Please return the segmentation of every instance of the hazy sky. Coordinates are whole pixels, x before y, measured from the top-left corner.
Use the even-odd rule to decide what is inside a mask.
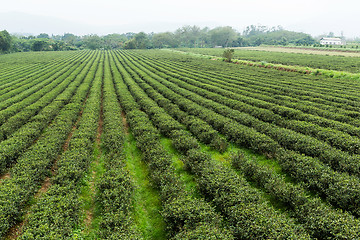
[[[103,0],[99,1],[91,0],[4,0],[1,5],[0,12],[0,29],[6,29],[10,32],[20,32],[37,34],[41,32],[52,34],[62,34],[67,31],[76,34],[104,34],[116,32],[121,33],[132,31],[137,32],[141,31],[152,32],[172,31],[184,25],[198,25],[202,27],[231,26],[239,31],[243,31],[245,27],[252,24],[257,25],[276,26],[280,25],[289,30],[302,31],[315,35],[326,33],[333,31],[337,36],[343,31],[345,36],[349,37],[360,36],[360,0],[354,0],[310,0],[295,1],[275,0],[222,0],[180,0],[176,1],[164,0]]]

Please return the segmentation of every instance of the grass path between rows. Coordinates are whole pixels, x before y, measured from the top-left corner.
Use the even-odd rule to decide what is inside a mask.
[[[161,142],[164,148],[172,157],[173,165],[175,169],[175,172],[179,175],[180,179],[184,184],[185,188],[186,191],[190,193],[192,197],[197,198],[201,198],[201,195],[198,190],[196,181],[195,180],[194,176],[187,171],[184,166],[181,153],[176,150],[172,145],[171,139],[170,138],[162,137]]]
[[[126,163],[136,187],[134,195],[134,219],[138,229],[142,232],[144,239],[155,240],[161,240],[166,239],[166,226],[161,214],[161,200],[158,191],[153,188],[149,180],[149,171],[147,166],[142,160],[142,156],[141,151],[137,148],[135,139],[130,130],[126,135],[125,148]]]
[[[98,239],[96,233],[100,228],[100,223],[101,217],[99,214],[100,210],[96,203],[95,199],[96,191],[96,184],[99,180],[106,170],[104,164],[105,166],[105,154],[98,143],[95,143],[93,154],[93,159],[91,164],[90,164],[88,173],[83,180],[84,185],[81,189],[80,199],[81,199],[83,203],[82,207],[84,212],[83,217],[85,218],[83,219],[84,225],[80,234],[84,239]]]
[[[228,149],[223,153],[221,153],[204,144],[200,144],[203,151],[211,154],[212,158],[231,168],[233,168],[231,163],[231,159],[232,155],[239,152],[243,154],[245,158],[250,160],[254,162],[260,166],[264,166],[280,176],[284,177],[284,181],[291,184],[298,185],[297,181],[284,172],[282,170],[276,159],[269,158],[264,155],[256,153],[249,149],[242,147],[236,145],[230,142]],[[271,203],[274,207],[282,212],[286,212],[287,207],[281,203],[272,196],[266,193],[265,190],[260,187],[254,182],[248,179],[247,180],[251,186],[260,189],[264,197]],[[306,190],[309,197],[318,197],[317,193]],[[242,175],[241,171],[234,169],[238,174]],[[324,199],[323,202],[327,202]]]

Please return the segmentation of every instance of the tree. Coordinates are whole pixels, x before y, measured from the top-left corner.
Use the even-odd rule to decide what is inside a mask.
[[[176,40],[177,38],[180,42],[182,46],[189,47],[197,47],[199,44],[201,40],[201,38],[203,34],[201,29],[200,28],[200,27],[193,25],[195,26],[186,25],[188,26],[183,26],[183,27],[176,30],[175,32]]]
[[[173,48],[178,46],[178,42],[175,38],[175,36],[173,33],[169,32],[166,32],[162,33],[154,34],[152,38],[152,41],[155,48],[171,47]]]
[[[235,30],[231,27],[227,26],[228,27],[219,27],[215,28],[210,31],[209,32],[210,38],[213,45],[214,46],[221,46],[226,47],[234,41],[236,40],[237,34]]]
[[[126,41],[124,45],[124,49],[135,49],[136,47],[136,43],[135,39],[131,39],[131,40]]]
[[[295,41],[296,44],[299,45],[311,45],[315,43],[316,42],[315,39],[314,39],[309,35],[307,35],[303,37],[296,40]]]
[[[116,49],[122,47],[125,41],[126,42],[128,40],[126,36],[123,34],[109,34],[103,37],[104,43],[104,47],[107,49]]]
[[[315,41],[310,35],[303,33],[284,30],[272,30],[270,31],[269,31],[250,36],[245,36],[245,39],[248,43],[248,45],[253,46],[257,46],[261,44],[274,45],[280,45],[295,44],[300,45],[307,44],[311,44],[315,43]]]
[[[48,34],[44,33],[42,33],[38,35],[37,38],[44,38],[49,39],[50,38]]]
[[[205,28],[201,29],[199,39],[200,43],[200,47],[205,47],[210,44],[209,32],[209,28],[207,27],[203,27]]]
[[[261,25],[257,26],[253,25],[249,25],[251,26],[247,26],[243,33],[243,35],[249,37],[265,33],[266,32],[272,31],[276,31],[276,29],[275,27],[271,28],[271,30],[266,26]]]
[[[65,45],[64,41],[54,41],[51,45],[51,46],[54,52],[55,51],[61,51],[65,49]]]
[[[77,38],[78,37],[73,34],[69,33],[65,33],[61,38],[61,41],[62,39],[65,43],[69,44],[74,45],[77,39]]]
[[[335,37],[335,36],[334,32],[328,32],[330,33],[326,36],[329,37]]]
[[[37,40],[33,40],[33,42],[31,48],[33,51],[42,51],[46,50],[46,49],[48,46],[49,45],[47,41],[43,39],[35,39]]]
[[[144,49],[148,48],[149,44],[149,40],[147,35],[143,32],[141,32],[139,33],[134,36],[136,47],[138,49]]]
[[[236,40],[234,41],[233,42],[232,46],[235,47],[243,47],[248,45],[247,39],[246,41],[245,38],[241,36],[238,36]]]
[[[254,42],[254,46],[258,46],[262,44],[262,40],[258,37],[259,38],[256,38]]]
[[[8,52],[10,50],[11,46],[12,38],[9,33],[5,30],[4,30],[0,32],[0,51],[4,52]]]
[[[89,35],[84,37],[84,43],[86,47],[86,48],[94,50],[103,47],[102,44],[102,38],[98,37],[100,36],[94,35]]]
[[[223,56],[224,57],[226,62],[231,62],[232,56],[233,58],[234,50],[235,49],[226,49],[225,51],[224,49]]]

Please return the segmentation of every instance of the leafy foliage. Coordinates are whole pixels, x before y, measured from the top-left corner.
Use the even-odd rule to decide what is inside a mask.
[[[257,46],[261,44],[282,45],[292,44],[301,45],[312,45],[316,41],[308,34],[283,30],[282,28],[275,28],[269,29],[264,26],[257,26],[251,25],[241,34],[229,26],[219,27],[211,29],[207,27],[201,28],[195,25],[186,25],[172,32],[151,33],[147,34],[143,32],[135,33],[131,32],[120,34],[109,34],[104,36],[100,36],[92,34],[83,36],[76,36],[70,33],[66,33],[63,35],[50,36],[44,32],[37,36],[10,36],[5,30],[0,33],[0,51],[4,52],[41,51],[63,51],[81,49],[142,49],[172,47],[172,48],[181,47],[200,48],[207,47],[230,47]]]
[[[11,37],[9,33],[5,30],[4,30],[0,32],[0,51],[5,52],[9,51],[11,47],[12,38]]]
[[[224,57],[226,62],[231,62],[232,58],[233,58],[234,50],[235,49],[226,49],[225,51],[224,49],[223,56]]]

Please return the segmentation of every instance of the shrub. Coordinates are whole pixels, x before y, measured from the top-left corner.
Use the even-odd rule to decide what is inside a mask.
[[[224,49],[223,56],[224,57],[226,62],[231,62],[234,52],[234,49],[226,49],[225,51]]]

